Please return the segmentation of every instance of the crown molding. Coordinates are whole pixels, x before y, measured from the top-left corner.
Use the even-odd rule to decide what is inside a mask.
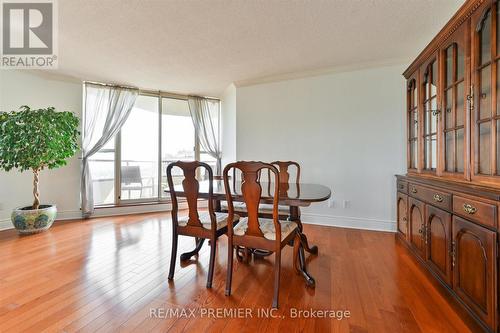
[[[410,61],[410,58],[396,58],[392,59],[389,59],[378,61],[365,62],[340,66],[325,67],[316,69],[278,74],[243,80],[232,82],[237,88],[275,82],[293,80],[311,77],[347,72],[351,72],[368,69],[393,66],[398,65],[402,66]]]

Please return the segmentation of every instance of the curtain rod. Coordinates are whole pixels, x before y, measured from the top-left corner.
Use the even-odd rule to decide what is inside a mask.
[[[182,94],[163,91],[157,90],[153,90],[141,89],[134,87],[121,85],[104,83],[92,81],[83,81],[84,84],[88,84],[104,86],[120,88],[137,90],[138,89],[140,94],[144,94],[157,96],[174,98],[181,99],[187,99],[192,96],[195,97],[200,97],[212,100],[220,101],[220,99],[215,97],[206,96],[188,95]]]
[[[84,84],[88,84],[95,85],[111,87],[127,89],[139,90],[139,88],[135,87],[122,85],[114,84],[103,83],[99,82],[89,81],[83,81]]]

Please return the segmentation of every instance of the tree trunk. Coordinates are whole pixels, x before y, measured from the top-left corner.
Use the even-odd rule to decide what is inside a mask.
[[[40,170],[38,169],[33,169],[34,178],[33,183],[33,190],[34,200],[32,209],[39,209],[40,203],[39,198],[40,200],[39,185],[39,174]]]

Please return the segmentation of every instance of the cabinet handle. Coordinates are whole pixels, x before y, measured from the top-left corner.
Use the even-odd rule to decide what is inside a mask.
[[[406,223],[407,219],[406,217],[403,217],[402,220],[403,221]]]
[[[415,194],[416,192],[417,194],[417,189],[416,188],[412,188],[411,191],[411,192]]]
[[[443,197],[438,194],[435,194],[433,197],[434,201],[438,202],[442,202],[443,201]]]
[[[464,211],[469,214],[471,215],[477,212],[477,208],[473,206],[470,204],[464,204],[463,207]]]
[[[427,244],[428,242],[428,237],[427,226],[425,225],[424,224],[423,229],[424,235],[423,233],[424,243]]]
[[[469,109],[471,113],[474,109],[474,89],[473,85],[470,85],[470,91],[468,96],[466,97],[469,102]]]

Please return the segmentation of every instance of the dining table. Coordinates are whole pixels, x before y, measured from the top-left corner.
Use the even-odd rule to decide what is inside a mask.
[[[320,184],[302,183],[279,183],[279,206],[285,206],[289,207],[287,220],[297,223],[299,235],[304,245],[304,250],[315,255],[319,252],[317,245],[309,245],[309,241],[303,229],[300,212],[300,207],[307,207],[314,203],[325,201],[331,197],[331,191],[329,187]],[[214,203],[214,209],[217,213],[223,211],[221,202],[226,200],[226,193],[223,179],[214,179],[212,183],[213,189],[212,199]],[[262,190],[261,197],[261,204],[273,204],[274,192],[275,185],[271,182],[261,182],[260,185]],[[231,194],[233,202],[244,202],[243,196],[241,190],[242,181],[230,180],[230,184]],[[198,197],[202,199],[209,199],[209,180],[199,181]],[[301,272],[308,285],[315,285],[314,278],[309,274],[305,268],[305,257],[299,253],[299,259],[303,268]],[[195,249],[181,255],[181,260],[188,258],[198,253],[202,246],[204,239],[199,239],[196,244]],[[185,197],[184,189],[182,184],[174,185],[174,189],[178,197]],[[169,188],[165,192],[169,193]]]

